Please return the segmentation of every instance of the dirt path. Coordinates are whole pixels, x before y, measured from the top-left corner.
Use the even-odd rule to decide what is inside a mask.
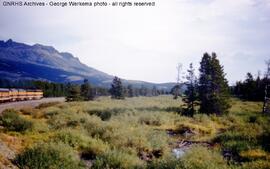
[[[21,101],[19,102],[2,103],[0,105],[0,114],[3,110],[11,108],[14,109],[20,109],[26,107],[35,107],[42,103],[55,102],[64,102],[65,100],[66,99],[62,97],[59,97],[55,98],[44,98],[40,100]]]

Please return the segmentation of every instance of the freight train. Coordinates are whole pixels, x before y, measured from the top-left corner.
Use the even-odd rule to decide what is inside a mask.
[[[14,89],[0,88],[0,103],[5,102],[19,101],[28,100],[37,100],[43,98],[43,92],[42,90],[38,90],[22,89]]]

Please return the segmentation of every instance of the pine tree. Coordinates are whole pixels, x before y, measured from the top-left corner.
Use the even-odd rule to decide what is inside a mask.
[[[80,90],[81,96],[83,99],[83,100],[87,101],[95,99],[94,98],[94,94],[92,90],[91,86],[86,78],[85,80],[84,78],[84,82],[81,86]]]
[[[120,78],[116,77],[113,80],[112,84],[111,85],[110,94],[111,92],[111,97],[114,99],[124,99],[124,89]]]
[[[138,97],[139,95],[140,97],[140,89],[139,88],[135,88],[134,91],[134,96]]]
[[[134,97],[134,91],[132,85],[128,85],[127,88],[127,96],[130,97]]]
[[[184,103],[185,101],[186,107],[184,114],[189,116],[193,116],[195,112],[195,101],[196,101],[198,96],[197,91],[197,78],[195,74],[195,69],[193,68],[193,64],[191,63],[187,72],[188,73],[186,77],[187,81],[186,83],[187,89],[185,92],[185,98],[183,99]]]
[[[141,96],[147,96],[147,92],[148,94],[147,89],[144,85],[143,85],[142,84],[139,92]]]
[[[246,76],[246,80],[244,82],[244,89],[245,91],[244,95],[246,96],[243,96],[249,100],[252,100],[250,99],[254,98],[255,93],[254,93],[256,89],[256,82],[253,77],[253,76],[249,71]]]
[[[200,104],[200,112],[208,114],[215,114],[220,115],[224,113],[227,113],[229,108],[230,108],[229,99],[229,89],[228,82],[225,77],[225,74],[223,68],[220,64],[215,53],[213,53],[211,57],[208,53],[205,53],[200,64],[200,70],[199,68],[200,73],[199,84],[199,94],[201,103]]]
[[[80,95],[80,87],[77,85],[72,84],[68,83],[67,86],[67,92],[66,101],[69,102],[74,101],[78,101],[82,100],[81,96]]]
[[[239,81],[235,83],[237,84],[232,88],[232,93],[236,96],[240,98],[245,100],[256,101],[263,101],[264,99],[265,91],[265,87],[267,83],[266,77],[262,78],[261,79],[260,74],[258,74],[256,80],[251,73],[247,73],[245,81],[243,82]]]
[[[150,95],[154,96],[158,96],[159,94],[156,86],[153,86],[152,90],[152,94]]]
[[[173,86],[170,92],[173,96],[173,99],[177,99],[178,97],[179,95],[180,97],[180,85],[179,84],[175,84],[177,85]]]

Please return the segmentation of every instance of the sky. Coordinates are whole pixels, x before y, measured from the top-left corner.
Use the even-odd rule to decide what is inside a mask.
[[[159,83],[166,82],[175,82],[177,73],[176,67],[179,62],[183,64],[183,73],[191,62],[198,68],[203,53],[209,53],[216,52],[226,73],[226,77],[232,85],[236,80],[243,80],[248,71],[257,76],[259,69],[263,75],[266,60],[270,59],[270,0],[149,0],[155,2],[156,7],[65,7],[3,7],[3,0],[0,0],[0,40],[10,39],[32,45],[36,43],[53,46],[61,52],[70,52],[82,62],[101,71],[127,79],[140,80]]]

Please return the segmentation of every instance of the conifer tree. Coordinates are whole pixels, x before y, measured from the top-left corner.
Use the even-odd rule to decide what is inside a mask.
[[[134,90],[132,86],[133,85],[128,85],[127,88],[127,96],[130,97],[134,97]]]
[[[244,82],[244,88],[245,92],[244,94],[244,98],[248,98],[246,99],[251,100],[256,97],[255,95],[257,94],[253,92],[257,91],[256,90],[256,82],[253,77],[253,76],[249,71],[246,76],[246,80]]]
[[[73,85],[75,84],[68,83],[67,86],[67,93],[66,100],[67,102],[76,101],[80,101],[82,99],[80,95],[80,87],[77,85]]]
[[[238,97],[245,100],[256,101],[263,101],[264,99],[265,91],[265,87],[267,83],[266,77],[262,78],[261,79],[260,74],[258,74],[256,80],[251,73],[247,73],[246,78],[243,82],[240,81],[236,82],[236,85],[232,87],[232,94],[233,94]]]
[[[140,96],[140,89],[138,88],[134,88],[134,96],[136,97]]]
[[[228,81],[226,80],[224,71],[223,66],[221,66],[217,57],[215,53],[214,54],[213,52],[211,57],[208,53],[205,53],[200,63],[200,67],[199,72],[200,70],[199,87],[199,94],[201,103],[200,104],[200,112],[208,114],[215,114],[220,115],[224,113],[227,113],[229,108],[230,108],[229,99],[229,90]]]
[[[114,99],[124,99],[124,89],[120,78],[116,77],[112,80],[114,81],[112,82],[110,90],[111,96]]]
[[[90,84],[89,83],[87,79],[84,79],[84,82],[81,86],[80,90],[81,96],[83,99],[83,100],[87,101],[92,100],[94,99],[94,95]]]
[[[147,92],[148,94],[147,89],[144,85],[143,85],[142,84],[139,92],[141,96],[147,96]]]
[[[181,88],[180,84],[177,84],[173,86],[170,92],[173,96],[173,99],[177,99],[178,97],[179,95],[180,97],[180,88]]]
[[[159,95],[158,90],[156,86],[153,86],[152,90],[152,94],[150,95],[154,96],[158,96]]]
[[[189,69],[187,71],[187,77],[186,75],[187,82],[185,83],[187,87],[187,90],[185,92],[185,98],[183,99],[184,103],[185,101],[186,107],[184,114],[189,116],[193,116],[195,112],[195,101],[196,101],[198,96],[197,89],[197,78],[195,74],[195,68],[194,70],[193,65],[192,62],[189,66]]]

